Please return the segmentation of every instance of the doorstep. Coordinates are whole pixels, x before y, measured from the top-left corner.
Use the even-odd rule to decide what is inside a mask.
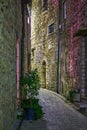
[[[47,121],[43,118],[41,118],[37,120],[31,120],[33,121],[27,120],[23,120],[22,124],[21,125],[20,130],[47,130]],[[26,126],[26,127],[25,128],[25,126]]]
[[[19,130],[20,127],[23,120],[24,119],[19,120],[17,119],[13,124],[10,130]]]
[[[87,103],[81,102],[75,102],[74,105],[76,106],[77,110],[86,109],[87,109]]]

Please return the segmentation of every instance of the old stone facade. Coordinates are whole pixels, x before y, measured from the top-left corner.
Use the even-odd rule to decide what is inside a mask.
[[[86,0],[82,0],[78,1],[72,0],[73,1],[67,0],[40,0],[34,1],[36,0],[32,0],[31,17],[31,64],[32,68],[38,67],[36,68],[38,68],[41,79],[42,88],[43,87],[52,90],[57,92],[57,91],[65,96],[67,96],[68,92],[72,90],[72,91],[75,90],[77,94],[78,92],[80,95],[80,97],[85,97],[87,94],[87,87],[86,82],[87,76],[86,69],[87,71],[86,64],[86,59],[87,51],[86,53],[87,31],[87,26],[86,17],[87,13],[86,8],[87,10],[87,4]]]
[[[13,123],[16,118],[16,83],[16,44],[18,38],[20,44],[21,34],[21,0],[4,0],[0,0],[0,130],[10,130],[11,127]]]
[[[57,73],[58,55],[58,1],[55,1],[55,2],[51,0],[49,2],[42,0],[32,0],[31,17],[31,67],[34,68],[38,68],[40,77],[41,77],[41,83],[42,87],[46,88],[57,92]]]
[[[60,24],[59,22],[60,30],[60,42],[61,46],[60,63],[60,89],[62,94],[66,95],[67,91],[68,91],[72,88],[77,91],[80,95],[82,97],[87,95],[87,85],[86,81],[87,77],[86,70],[86,45],[87,39],[86,41],[87,33],[87,24],[86,20],[87,12],[87,2],[84,0],[74,1],[76,0],[69,1],[71,0],[62,0],[60,3]]]

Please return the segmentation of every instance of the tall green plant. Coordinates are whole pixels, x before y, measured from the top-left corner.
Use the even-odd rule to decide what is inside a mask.
[[[22,98],[29,98],[27,99],[32,98],[33,98],[39,94],[39,93],[38,89],[39,91],[41,84],[40,86],[40,81],[37,69],[32,70],[31,72],[27,72],[23,77],[21,77],[20,81],[21,95]]]

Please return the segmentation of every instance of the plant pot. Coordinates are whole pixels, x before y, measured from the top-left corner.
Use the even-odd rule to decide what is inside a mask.
[[[24,108],[24,119],[27,120],[34,120],[34,109],[32,108]]]
[[[73,100],[77,102],[80,102],[80,93],[75,93],[74,95],[74,99]]]

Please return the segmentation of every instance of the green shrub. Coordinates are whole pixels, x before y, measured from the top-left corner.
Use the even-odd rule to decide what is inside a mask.
[[[20,82],[21,97],[21,109],[22,107],[25,111],[26,108],[33,108],[34,110],[34,115],[35,119],[38,119],[42,117],[43,115],[42,107],[41,107],[39,103],[39,99],[38,99],[35,97],[39,94],[39,90],[41,85],[40,86],[40,81],[37,69],[36,69],[32,70],[33,71],[27,73],[23,76],[21,77]]]
[[[75,91],[76,90],[71,89],[70,91],[69,89],[67,96],[66,95],[67,100],[70,100],[68,101],[73,102]]]
[[[25,74],[25,75],[21,77],[20,82],[21,97],[21,100],[25,99],[23,100],[27,99],[25,100],[30,99],[31,103],[32,106],[32,99],[36,97],[34,96],[37,96],[39,94],[39,90],[41,85],[40,86],[40,81],[37,69],[36,69],[32,70],[32,71]]]

